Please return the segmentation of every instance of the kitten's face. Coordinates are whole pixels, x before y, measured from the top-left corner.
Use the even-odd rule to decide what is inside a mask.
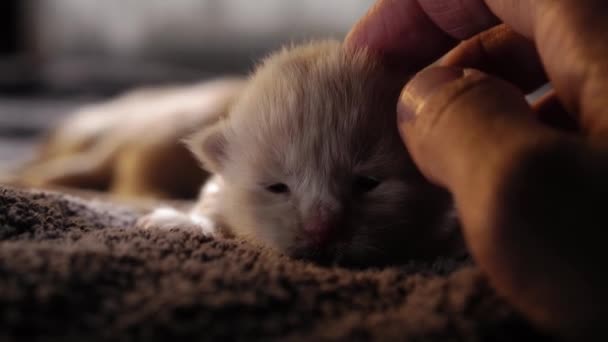
[[[237,234],[248,235],[271,245],[292,256],[351,265],[365,265],[401,262],[412,257],[425,257],[436,252],[451,204],[448,195],[424,181],[410,160],[398,134],[395,121],[395,107],[401,82],[373,65],[364,54],[348,55],[334,42],[280,53],[266,62],[251,80],[249,87],[231,113],[222,130],[223,143],[215,145],[223,150],[219,171],[226,181],[226,219]]]

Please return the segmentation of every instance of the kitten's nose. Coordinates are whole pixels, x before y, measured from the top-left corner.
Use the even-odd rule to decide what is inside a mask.
[[[311,210],[311,214],[309,218],[305,223],[303,228],[308,240],[313,244],[317,246],[322,246],[327,244],[335,238],[337,234],[338,216],[338,211],[326,205],[318,205]]]

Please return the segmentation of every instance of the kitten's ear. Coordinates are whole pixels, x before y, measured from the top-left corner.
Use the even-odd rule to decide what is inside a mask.
[[[220,173],[227,158],[226,154],[227,146],[227,140],[224,133],[223,126],[219,123],[215,125],[194,134],[185,140],[186,145],[202,164],[205,169],[213,173]]]

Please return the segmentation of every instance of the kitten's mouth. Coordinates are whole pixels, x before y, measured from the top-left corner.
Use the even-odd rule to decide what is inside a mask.
[[[336,225],[329,228],[325,235],[319,237],[308,233],[303,236],[297,237],[290,247],[287,247],[286,254],[295,259],[310,261],[317,264],[325,266],[340,265],[340,261],[344,259],[344,251],[348,249],[349,242],[352,237],[352,229],[345,229],[342,226]]]
[[[312,244],[295,244],[285,251],[287,255],[295,259],[312,262],[318,265],[327,267],[336,266],[354,269],[364,269],[372,267],[383,267],[399,265],[412,261],[427,261],[445,257],[456,257],[460,258],[466,256],[467,252],[459,230],[458,222],[454,221],[454,225],[453,229],[453,233],[443,237],[427,240],[428,245],[424,248],[410,245],[404,246],[402,251],[398,253],[382,250],[384,249],[361,250],[361,248],[353,248],[348,241],[343,241],[321,246]]]

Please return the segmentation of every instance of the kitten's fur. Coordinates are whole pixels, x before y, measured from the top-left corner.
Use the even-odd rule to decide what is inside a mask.
[[[411,258],[427,257],[450,252],[454,245],[456,233],[451,201],[448,194],[426,182],[410,160],[396,128],[395,108],[398,96],[405,79],[381,67],[364,51],[347,51],[339,42],[323,41],[284,49],[265,60],[253,75],[228,115],[211,128],[204,129],[189,140],[189,146],[205,168],[216,174],[211,182],[223,182],[210,201],[205,195],[188,219],[211,216],[225,232],[260,241],[292,256],[350,265],[366,265],[404,262]],[[143,220],[143,225],[175,226],[180,220],[173,221],[165,209],[164,216],[157,212]],[[362,175],[381,181],[377,186],[361,183]],[[275,193],[267,188],[277,182],[288,186]]]
[[[137,89],[110,101],[85,106],[71,115],[47,136],[34,159],[7,175],[0,174],[0,181],[18,185],[40,187],[77,187],[107,191],[120,197],[173,198],[194,198],[208,175],[201,171],[199,163],[181,141],[186,136],[216,122],[219,116],[223,116],[233,100],[240,92],[245,82],[241,77],[224,77],[219,79],[209,80],[196,84],[173,86],[157,86]]]

